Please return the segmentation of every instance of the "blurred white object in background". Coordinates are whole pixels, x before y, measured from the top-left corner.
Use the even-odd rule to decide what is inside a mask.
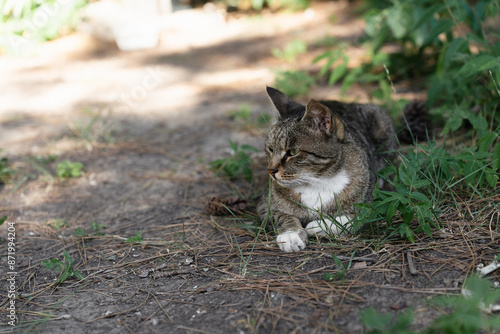
[[[160,31],[159,14],[171,11],[171,0],[124,0],[120,1],[104,0],[98,2],[92,3],[86,8],[83,16],[83,21],[79,28],[84,31],[104,41],[115,41],[121,51],[128,51],[146,49],[155,47],[159,43]]]

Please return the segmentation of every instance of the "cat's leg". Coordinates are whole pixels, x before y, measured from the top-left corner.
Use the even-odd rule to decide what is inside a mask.
[[[276,217],[278,233],[276,240],[281,250],[285,252],[297,252],[305,248],[308,242],[307,237],[307,233],[302,227],[298,218],[287,214],[281,213],[277,213],[275,217]]]
[[[319,236],[324,236],[328,234],[341,234],[344,230],[338,225],[344,226],[348,224],[352,219],[347,216],[342,215],[335,217],[335,222],[329,219],[325,219],[312,221],[305,227],[307,234],[311,235],[315,234]]]
[[[266,222],[266,227],[268,230],[271,226],[278,234],[276,240],[280,249],[285,252],[296,252],[305,248],[307,244],[307,233],[303,228],[298,218],[278,211],[273,210],[270,204],[265,197],[259,204],[257,210],[259,215],[263,222]]]

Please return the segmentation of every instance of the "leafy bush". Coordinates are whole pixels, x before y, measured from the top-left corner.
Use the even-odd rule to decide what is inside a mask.
[[[423,231],[430,236],[432,227],[439,228],[439,213],[442,206],[449,202],[449,197],[456,193],[470,192],[480,197],[487,197],[490,189],[494,189],[499,180],[498,170],[500,166],[500,143],[497,143],[491,154],[490,150],[491,144],[500,138],[500,133],[490,133],[478,141],[479,145],[467,148],[461,153],[454,155],[446,150],[443,146],[438,146],[432,141],[425,145],[418,145],[410,150],[408,154],[401,156],[400,165],[387,167],[380,172],[380,176],[392,185],[394,191],[375,189],[374,194],[374,201],[370,204],[362,203],[358,204],[360,211],[356,218],[355,226],[360,226],[367,223],[375,223],[376,228],[384,230],[379,223],[386,220],[385,228],[389,238],[395,235],[404,237],[413,243],[415,234]],[[415,220],[419,223],[417,228],[411,226]],[[378,230],[377,235],[382,231]]]
[[[71,28],[73,19],[78,10],[87,4],[86,0],[63,1],[59,0],[0,0],[0,47],[10,52],[19,53],[21,48],[27,44],[41,42],[54,39],[66,30]]]
[[[343,53],[344,44],[340,44],[318,56],[313,62],[324,62],[320,75],[329,74],[329,84],[333,84],[342,78],[343,92],[347,91],[355,82],[367,86],[371,86],[372,96],[386,105],[391,103],[391,88],[388,82],[400,78],[425,77],[428,95],[428,105],[437,107],[432,114],[446,120],[444,133],[458,130],[463,125],[471,125],[480,138],[488,131],[497,129],[500,125],[500,92],[498,84],[500,80],[500,45],[497,41],[498,36],[493,23],[500,9],[500,1],[481,0],[469,3],[464,0],[437,2],[430,0],[402,0],[398,1],[368,2],[372,7],[366,10],[365,17],[366,45],[370,46],[369,59],[360,66],[352,69],[348,69],[349,58]],[[389,54],[380,51],[388,41],[399,46],[399,51]]]

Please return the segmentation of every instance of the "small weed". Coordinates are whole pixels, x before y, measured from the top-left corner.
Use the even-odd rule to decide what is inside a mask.
[[[59,273],[59,277],[57,281],[58,285],[67,279],[74,276],[81,280],[84,278],[81,272],[73,269],[74,259],[68,254],[66,250],[63,250],[64,258],[63,262],[57,259],[53,258],[45,260],[40,263],[45,267],[44,270],[49,270],[56,269]]]
[[[142,232],[143,231],[140,231],[136,233],[136,235],[125,240],[124,242],[131,243],[139,243],[143,241]]]
[[[294,39],[282,50],[276,48],[272,50],[272,55],[277,58],[288,62],[293,63],[298,55],[307,52],[307,44],[303,41],[298,39]]]
[[[85,230],[79,227],[75,229],[73,233],[74,233],[75,236],[82,237],[86,236]]]
[[[67,226],[68,226],[68,221],[62,218],[57,218],[48,222],[48,225],[58,230],[59,230]]]
[[[56,161],[56,156],[54,155],[45,155],[47,156],[41,155],[36,155],[33,160],[42,165],[48,166],[50,164]]]
[[[79,177],[83,175],[83,164],[79,162],[72,162],[69,160],[64,160],[57,165],[57,176],[60,178],[75,178]]]
[[[3,157],[1,158],[0,159],[0,184],[7,182],[10,177],[14,174],[14,171],[10,168],[8,166],[8,159],[4,157]]]
[[[244,145],[239,145],[229,140],[230,148],[230,157],[221,159],[215,160],[209,163],[210,168],[215,171],[220,172],[226,175],[231,179],[234,179],[241,175],[249,182],[252,182],[253,176],[250,166],[252,161],[248,153],[251,152],[259,152],[259,150],[252,146],[243,144]]]
[[[240,105],[238,110],[233,110],[228,112],[228,116],[232,118],[232,119],[239,120],[247,121],[250,119],[251,113],[250,105],[248,104],[244,104]]]
[[[354,257],[354,253],[353,253],[349,262],[346,267],[343,263],[342,263],[340,259],[333,254],[332,253],[332,257],[338,268],[338,270],[334,277],[335,280],[342,280],[347,272],[351,267],[352,263],[352,258]]]
[[[306,71],[298,70],[300,71],[289,70],[284,71],[278,71],[276,74],[275,87],[280,90],[286,94],[291,98],[302,95],[306,95],[310,92],[310,87],[314,85],[316,82],[315,78],[307,73]]]
[[[93,221],[90,224],[91,229],[92,229],[94,237],[95,236],[101,236],[105,234],[100,230],[106,228],[106,225],[102,224],[98,224],[97,222]],[[74,235],[82,237],[87,236],[87,235],[84,229],[80,228],[76,228],[74,231]]]
[[[0,226],[4,224],[4,223],[7,219],[7,216],[3,216],[1,217],[0,218]]]
[[[333,281],[335,276],[333,275],[335,274],[329,273],[324,273],[323,276],[323,280],[328,281]]]
[[[101,233],[101,229],[106,229],[106,225],[102,224],[98,224],[97,222],[93,221],[90,224],[91,228],[93,231],[95,236],[101,236],[105,234],[102,231]]]

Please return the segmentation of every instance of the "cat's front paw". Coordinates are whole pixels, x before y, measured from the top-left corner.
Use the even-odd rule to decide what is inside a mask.
[[[298,231],[290,231],[282,233],[277,236],[276,240],[281,250],[285,252],[297,252],[305,248],[307,244],[307,234],[303,229]]]

